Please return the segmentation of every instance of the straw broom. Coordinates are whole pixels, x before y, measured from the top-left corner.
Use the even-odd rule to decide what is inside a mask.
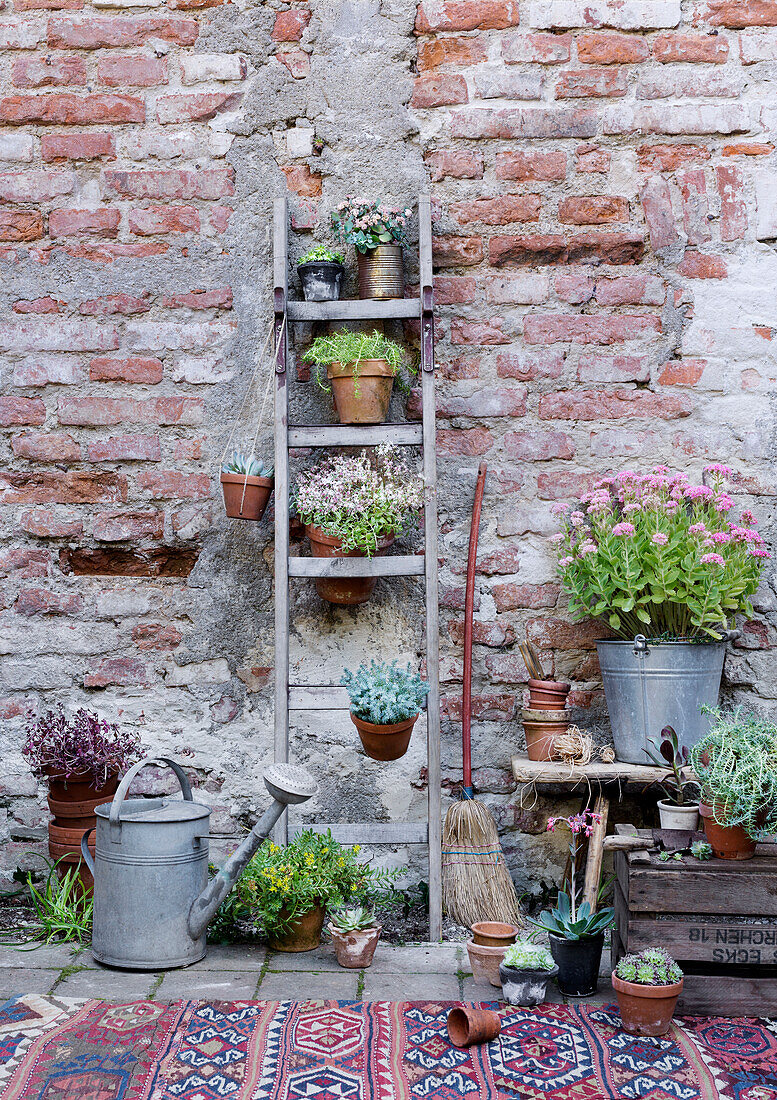
[[[495,821],[487,807],[474,799],[471,775],[471,710],[472,640],[475,573],[481,509],[487,468],[483,461],[479,467],[470,533],[465,608],[464,661],[462,717],[463,757],[463,776],[462,801],[448,809],[444,823],[442,839],[442,906],[453,920],[468,927],[478,921],[501,921],[514,924],[522,924],[516,891],[506,866]]]

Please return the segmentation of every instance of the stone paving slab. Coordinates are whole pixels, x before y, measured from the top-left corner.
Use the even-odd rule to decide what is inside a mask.
[[[82,957],[87,956],[91,959],[88,949],[83,948],[76,944],[38,944],[33,945],[7,946],[0,946],[0,968],[6,967],[13,968],[41,968],[45,969],[54,968],[60,969],[70,964],[78,957],[80,962]]]
[[[260,984],[257,994],[257,999],[274,1001],[293,1000],[358,1000],[359,977],[360,972],[356,970],[349,971],[338,968],[338,972],[303,973],[296,971],[281,973],[267,973]]]
[[[141,1000],[149,998],[160,976],[151,972],[133,972],[112,970],[101,968],[84,968],[65,976],[56,986],[56,992],[62,996],[85,997],[110,1001]]]
[[[159,1001],[190,1000],[202,999],[209,1000],[251,1000],[257,998],[257,987],[259,983],[259,974],[255,971],[243,971],[231,970],[222,972],[198,970],[192,967],[165,972],[161,985],[154,992],[154,1000]]]
[[[362,999],[366,1001],[459,1001],[461,997],[459,980],[455,975],[437,974],[404,974],[372,973],[370,969],[365,972]]]
[[[383,945],[379,943],[370,971],[373,973],[442,974],[456,975],[460,969],[468,969],[468,962],[465,948],[457,944],[439,944],[399,946],[395,945]]]
[[[56,969],[44,969],[28,967],[19,968],[0,967],[0,994],[4,999],[21,994],[28,994],[32,993],[43,994],[49,993],[57,981],[60,971]]]
[[[286,952],[269,952],[268,969],[273,972],[326,971],[338,972],[342,969],[337,962],[332,943],[328,941],[312,951],[290,953]],[[379,943],[378,951],[382,950]]]
[[[253,971],[260,972],[264,967],[268,952],[265,947],[258,945],[241,945],[237,948],[230,945],[219,945],[208,946],[205,958],[187,969],[195,971]]]

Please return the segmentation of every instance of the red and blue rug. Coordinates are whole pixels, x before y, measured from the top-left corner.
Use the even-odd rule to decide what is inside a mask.
[[[616,1007],[546,1005],[534,1010],[501,1007],[502,1033],[493,1043],[463,1051],[449,1044],[446,1029],[447,1003],[263,1002],[107,1003],[31,995],[11,999],[0,1008],[0,1100],[334,1100],[453,1100],[464,1096],[477,1100],[719,1100],[777,1100],[777,1029],[766,1020],[685,1018],[665,1038],[641,1040],[622,1033]]]

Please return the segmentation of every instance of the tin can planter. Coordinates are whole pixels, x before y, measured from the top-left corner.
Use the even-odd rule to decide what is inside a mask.
[[[268,943],[271,950],[289,953],[299,953],[313,950],[320,945],[325,916],[325,909],[324,905],[318,905],[296,919],[287,929],[268,938]],[[283,908],[280,917],[284,916]]]
[[[489,983],[496,988],[501,987],[500,968],[509,945],[493,947],[478,945],[472,940],[468,940],[466,946],[474,981],[482,983]]]
[[[577,940],[570,940],[549,932],[549,944],[551,953],[559,969],[558,978],[559,991],[564,995],[583,998],[594,995],[597,991],[599,970],[604,940],[603,933]]]
[[[358,362],[344,363],[336,362],[327,365],[327,376],[331,384],[335,406],[341,424],[381,424],[386,420],[394,381],[394,371],[385,359],[365,359]]]
[[[646,1037],[656,1037],[664,1035],[670,1030],[672,1019],[678,999],[683,988],[683,979],[672,985],[652,986],[624,981],[613,972],[612,977],[612,985],[617,997],[623,1028],[629,1034]]]
[[[365,253],[357,252],[359,299],[387,299],[404,297],[404,283],[402,253],[401,246],[396,244],[380,244]]]
[[[339,300],[345,273],[344,265],[331,261],[314,261],[303,264],[299,264],[297,268],[305,301],[319,302]]]
[[[475,922],[471,927],[473,941],[477,946],[502,947],[506,948],[513,944],[520,931],[519,927],[508,923],[492,921]]]
[[[529,709],[536,710],[564,710],[571,686],[570,684],[561,682],[536,680],[530,678],[528,682],[529,692]]]
[[[327,578],[316,578],[316,589],[321,598],[334,604],[348,606],[358,605],[367,601],[374,591],[377,581],[376,577],[335,579]],[[321,528],[308,523],[305,529],[310,542],[311,552],[314,557],[365,557],[360,550],[343,551],[341,538],[327,535]],[[381,541],[376,553],[381,556],[395,539],[392,535]]]
[[[370,966],[374,956],[383,927],[379,925],[369,929],[358,930],[342,933],[330,925],[326,928],[332,938],[338,964],[342,967],[348,969],[362,969]]]
[[[58,865],[60,874],[71,868],[79,868],[79,876],[88,893],[93,889],[93,876],[82,860],[81,840],[84,833],[96,827],[96,807],[111,801],[118,787],[119,775],[110,775],[103,786],[96,786],[91,773],[85,772],[70,776],[59,774],[48,774],[48,805],[53,817],[48,826],[49,855]],[[88,843],[94,852],[95,840],[93,832]]]
[[[682,805],[678,805],[667,800],[659,800],[658,805],[661,829],[696,832],[699,822],[699,803],[693,803]]]
[[[558,711],[543,711],[525,710],[523,714],[523,724],[527,748],[527,752],[529,759],[537,761],[553,761],[556,757],[556,742],[568,732],[569,726],[569,720],[561,716],[562,712]]]
[[[357,729],[365,753],[372,759],[383,762],[399,759],[407,753],[414,725],[418,718],[418,714],[401,722],[382,725],[363,721],[351,712],[350,717]]]
[[[230,473],[222,471],[220,477],[226,513],[228,517],[256,521],[262,519],[274,487],[274,479]]]
[[[619,761],[637,764],[647,764],[649,743],[666,724],[678,731],[681,743],[689,749],[710,729],[710,719],[699,710],[703,704],[716,706],[725,655],[725,643],[648,642],[639,635],[634,641],[597,641],[597,648],[616,755]]]
[[[557,964],[551,970],[543,969],[518,969],[501,964],[499,969],[504,1001],[513,1006],[536,1006],[544,1003],[547,995],[547,986],[550,979],[556,977],[560,971]]]
[[[447,1018],[447,1028],[449,1039],[454,1046],[461,1048],[492,1041],[501,1033],[501,1019],[496,1011],[485,1009],[479,1009],[472,1005],[463,1005],[450,1009]]]
[[[741,861],[750,859],[755,855],[756,843],[749,835],[741,825],[728,826],[719,824],[714,818],[712,807],[704,803],[700,803],[699,810],[703,821],[705,833],[716,858],[727,860]]]

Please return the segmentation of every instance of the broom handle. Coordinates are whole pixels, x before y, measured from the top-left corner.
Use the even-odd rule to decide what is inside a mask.
[[[479,465],[470,531],[467,571],[465,605],[464,654],[462,717],[463,761],[463,783],[462,796],[466,801],[474,798],[471,769],[471,704],[472,670],[473,619],[475,578],[481,510],[487,469],[487,464],[483,461]]]

